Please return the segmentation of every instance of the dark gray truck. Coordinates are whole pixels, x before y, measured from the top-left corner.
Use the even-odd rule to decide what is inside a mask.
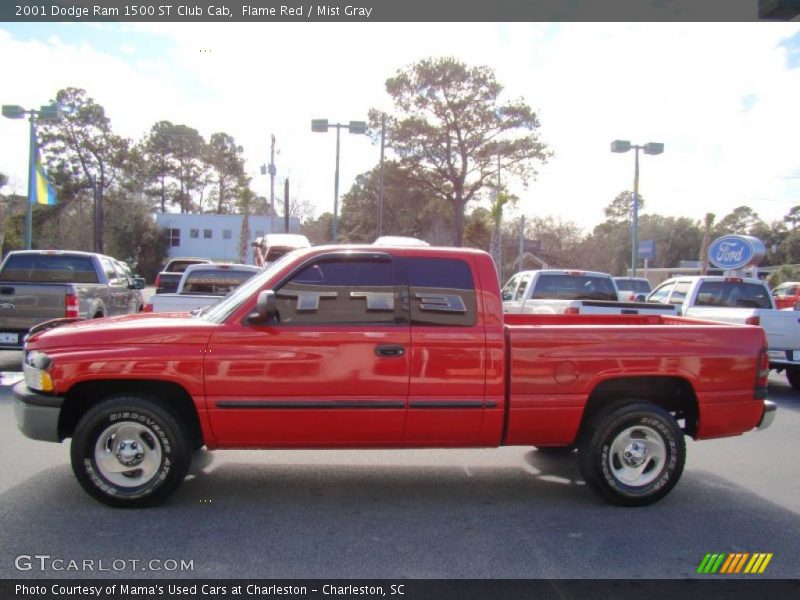
[[[75,251],[43,250],[11,251],[0,266],[0,349],[22,349],[25,336],[32,327],[49,320],[59,318],[76,318],[86,319],[133,313],[143,310],[143,298],[144,278],[134,277],[127,265],[109,256]]]
[[[213,261],[203,258],[184,257],[171,259],[157,276],[155,282],[156,294],[169,293],[175,293],[185,270],[190,266],[197,264],[209,264]]]

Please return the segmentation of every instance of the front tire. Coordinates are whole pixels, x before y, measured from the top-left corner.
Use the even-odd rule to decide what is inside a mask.
[[[645,403],[632,403],[600,414],[592,420],[580,446],[578,456],[581,472],[587,484],[609,503],[624,506],[642,506],[654,503],[662,498],[675,486],[683,471],[686,453],[684,436],[673,417],[661,407]]]
[[[108,399],[89,410],[80,420],[74,432],[71,448],[71,459],[73,471],[84,490],[97,500],[113,507],[141,507],[155,505],[167,498],[183,481],[190,463],[190,448],[184,431],[174,416],[152,399],[139,396],[120,395]]]

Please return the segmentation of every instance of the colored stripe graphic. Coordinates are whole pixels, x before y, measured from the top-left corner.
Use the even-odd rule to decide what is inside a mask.
[[[707,553],[697,568],[696,572],[702,574],[739,574],[743,572],[746,574],[762,574],[773,557],[773,553],[751,553],[741,552],[739,553]]]

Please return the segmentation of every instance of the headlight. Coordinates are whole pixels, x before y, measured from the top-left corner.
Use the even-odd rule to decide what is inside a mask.
[[[48,370],[52,363],[51,358],[42,352],[34,351],[30,351],[25,354],[23,369],[26,385],[30,388],[34,390],[49,392],[54,390],[53,382],[50,374]]]

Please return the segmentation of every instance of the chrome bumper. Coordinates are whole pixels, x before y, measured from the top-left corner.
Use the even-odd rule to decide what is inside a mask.
[[[764,402],[764,410],[760,421],[757,427],[758,430],[762,430],[767,428],[771,425],[774,420],[777,408],[776,403],[766,400]]]

